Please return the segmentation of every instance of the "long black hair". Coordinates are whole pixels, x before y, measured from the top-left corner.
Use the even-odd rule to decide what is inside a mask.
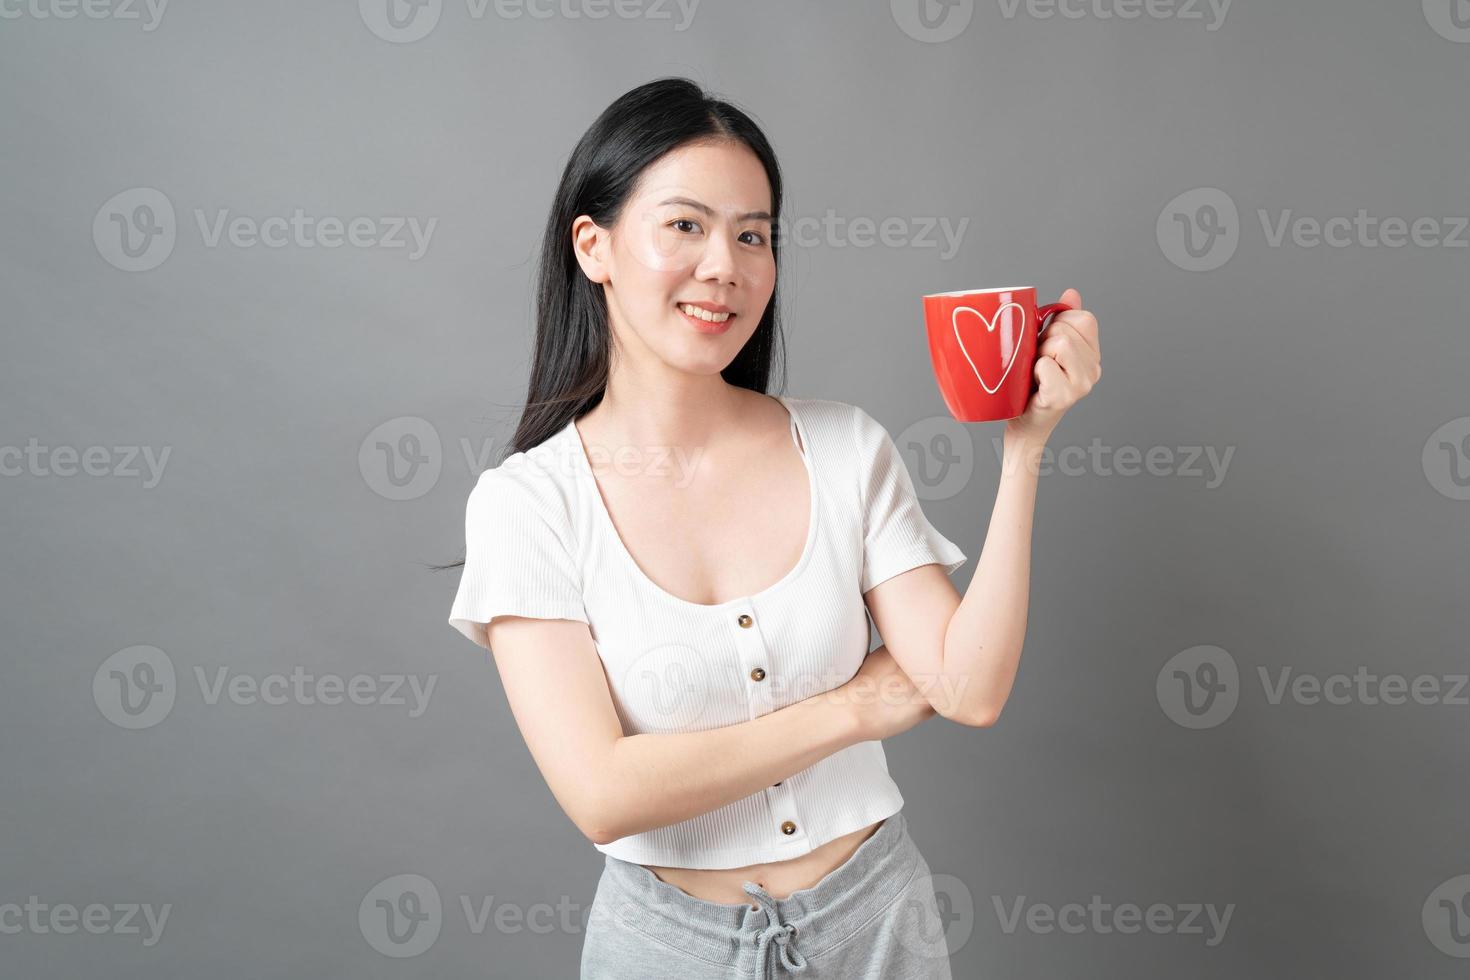
[[[612,338],[602,285],[587,279],[575,257],[570,228],[576,217],[586,214],[601,227],[612,228],[645,169],[671,151],[687,144],[726,140],[744,143],[763,164],[772,192],[772,253],[779,270],[782,180],[773,149],[759,126],[742,109],[710,95],[687,77],[661,77],[630,90],[609,105],[581,137],[566,162],[547,220],[538,263],[535,345],[525,407],[505,455],[530,450],[599,404],[607,387]],[[773,364],[785,371],[784,339],[779,328],[779,273],[776,285],[755,333],[721,374],[726,383],[768,394]],[[435,568],[462,567],[461,561]]]

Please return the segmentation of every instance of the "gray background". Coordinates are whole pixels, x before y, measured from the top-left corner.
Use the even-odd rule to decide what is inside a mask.
[[[682,31],[677,7],[628,7],[636,16],[512,18],[446,0],[432,32],[410,43],[378,36],[372,4],[171,4],[153,30],[127,17],[40,17],[34,4],[0,23],[4,447],[107,447],[99,476],[14,463],[0,481],[5,658],[0,694],[0,902],[173,906],[162,936],[0,930],[0,974],[19,977],[574,977],[585,915],[603,861],[555,806],[517,732],[491,661],[445,623],[456,579],[422,567],[460,554],[464,501],[478,466],[499,460],[529,374],[532,261],[560,166],[579,135],[611,98],[660,74],[687,74],[751,111],[774,142],[788,181],[787,216],[970,220],[957,254],[911,242],[865,246],[841,230],[787,250],[782,274],[793,395],[857,402],[887,426],[908,455],[931,519],[971,557],[955,583],[969,583],[994,498],[998,426],[949,423],[926,357],[917,298],[924,292],[1031,281],[1047,299],[1074,285],[1100,320],[1107,377],[1056,431],[1052,446],[1234,447],[1224,480],[1088,466],[1041,477],[1028,645],[1011,703],[991,731],[931,722],[887,744],[915,838],[942,882],[956,977],[1463,977],[1470,943],[1456,943],[1435,891],[1466,892],[1466,705],[1271,702],[1257,672],[1463,674],[1469,505],[1453,477],[1470,465],[1465,247],[1269,244],[1257,214],[1448,218],[1469,213],[1464,106],[1470,47],[1442,4],[1237,1],[1215,31],[1204,18],[1007,15],[997,0],[952,8],[948,40],[913,31],[914,5],[701,4]],[[208,246],[194,214],[291,215],[438,219],[428,249]],[[995,904],[1088,902],[1235,905],[1222,943],[1200,934],[1004,929]],[[403,705],[209,700],[194,672],[261,678],[295,669],[347,678],[411,674],[436,684],[422,714]],[[411,959],[382,955],[359,924],[358,907],[383,881],[407,873],[431,880],[445,906],[436,942]],[[1173,198],[1200,187],[1223,190],[1238,209],[1235,252],[1208,272],[1180,268],[1180,243],[1155,230]],[[1168,712],[1171,657],[1202,644],[1221,648],[1238,668],[1234,713],[1211,727],[1187,728]],[[113,195],[153,187],[175,208],[175,248],[152,269],[125,272],[106,236]],[[172,710],[136,730],[110,720],[108,658],[141,644],[161,651],[176,673]],[[551,931],[467,921],[461,902],[569,908]],[[156,486],[121,467],[126,446],[171,452]],[[386,474],[378,443],[422,456],[401,492]]]

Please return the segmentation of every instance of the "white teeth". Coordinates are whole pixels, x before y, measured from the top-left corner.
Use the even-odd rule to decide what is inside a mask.
[[[724,322],[730,317],[731,313],[714,313],[695,306],[690,304],[680,304],[678,309],[687,314],[711,322]]]

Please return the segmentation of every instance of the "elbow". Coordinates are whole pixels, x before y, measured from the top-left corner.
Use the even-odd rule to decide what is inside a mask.
[[[583,801],[578,813],[573,816],[573,821],[581,833],[595,845],[607,845],[629,834],[621,828],[620,810],[607,793],[593,792]]]
[[[608,845],[626,835],[617,832],[610,824],[585,820],[575,821],[580,832],[594,845]]]
[[[1003,705],[977,704],[964,704],[939,712],[947,720],[970,727],[979,728],[987,728],[993,726],[999,719]]]
[[[605,846],[620,838],[619,836],[602,829],[592,828],[584,826],[580,828],[587,839],[595,845]]]

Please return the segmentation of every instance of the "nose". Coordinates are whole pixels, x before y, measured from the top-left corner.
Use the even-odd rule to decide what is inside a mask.
[[[709,237],[696,271],[697,278],[729,285],[738,285],[738,273],[735,246],[725,235],[717,233]]]

